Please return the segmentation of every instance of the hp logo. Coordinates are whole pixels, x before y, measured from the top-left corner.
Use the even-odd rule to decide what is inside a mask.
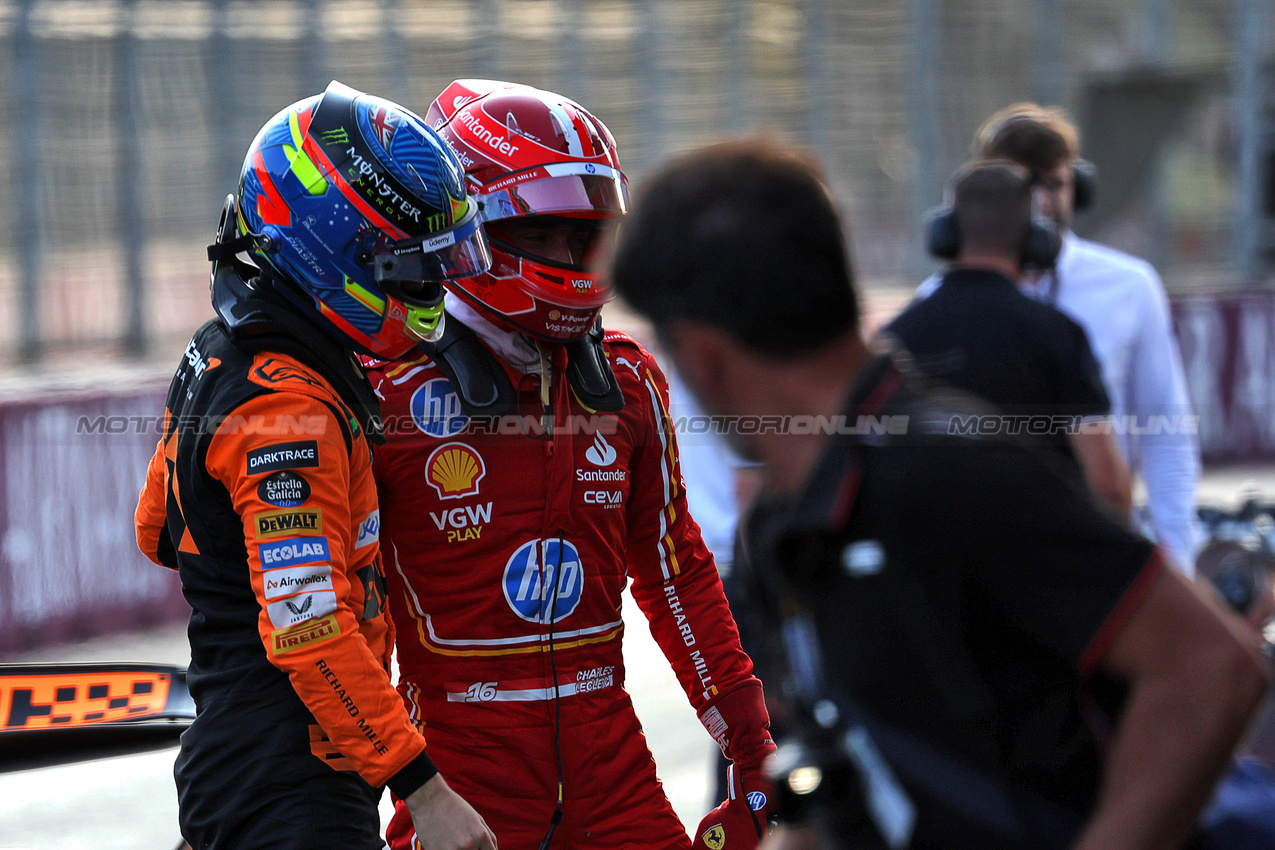
[[[524,620],[544,624],[561,621],[575,611],[581,600],[584,583],[583,569],[577,549],[570,541],[548,540],[532,540],[521,545],[510,558],[504,571],[503,588],[506,599],[516,614]]]
[[[436,378],[428,381],[416,390],[411,398],[410,409],[414,423],[421,431],[432,437],[441,438],[455,436],[468,425],[468,418],[463,412],[457,395],[446,378]]]

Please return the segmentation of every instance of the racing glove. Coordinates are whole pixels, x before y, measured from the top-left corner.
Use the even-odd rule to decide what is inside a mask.
[[[754,679],[714,700],[700,715],[701,722],[718,743],[725,755],[732,763],[728,769],[729,798],[702,819],[694,835],[695,850],[751,850],[760,844],[766,833],[768,817],[778,801],[775,789],[763,769],[764,761],[777,749],[769,734],[769,717],[765,707],[761,683]]]

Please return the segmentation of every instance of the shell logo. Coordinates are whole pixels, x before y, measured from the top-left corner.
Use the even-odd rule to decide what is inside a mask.
[[[561,314],[558,310],[554,310],[549,313],[549,318],[552,320],[557,320],[561,318]]]
[[[480,455],[466,444],[454,442],[441,445],[428,458],[425,469],[426,480],[442,499],[456,499],[479,494],[479,483],[485,474],[485,463]]]

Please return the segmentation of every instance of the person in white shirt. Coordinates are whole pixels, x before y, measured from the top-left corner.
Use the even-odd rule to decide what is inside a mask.
[[[1193,575],[1196,544],[1195,498],[1200,466],[1196,424],[1162,282],[1151,264],[1109,247],[1076,236],[1070,229],[1074,212],[1088,204],[1094,190],[1092,166],[1081,160],[1078,130],[1060,109],[1019,102],[996,112],[985,121],[974,139],[974,155],[984,159],[1009,159],[1029,169],[1035,178],[1041,213],[1055,220],[1063,234],[1063,246],[1054,269],[1026,290],[1067,314],[1086,330],[1109,396],[1114,434],[1132,472],[1140,476],[1146,488],[1151,533],[1174,566],[1188,576]],[[938,286],[934,277],[920,287],[922,296]]]

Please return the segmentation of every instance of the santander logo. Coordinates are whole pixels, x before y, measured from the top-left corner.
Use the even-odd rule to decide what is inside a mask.
[[[605,467],[615,463],[617,456],[616,450],[607,442],[602,434],[598,432],[595,436],[594,444],[585,452],[586,458],[596,466]]]

